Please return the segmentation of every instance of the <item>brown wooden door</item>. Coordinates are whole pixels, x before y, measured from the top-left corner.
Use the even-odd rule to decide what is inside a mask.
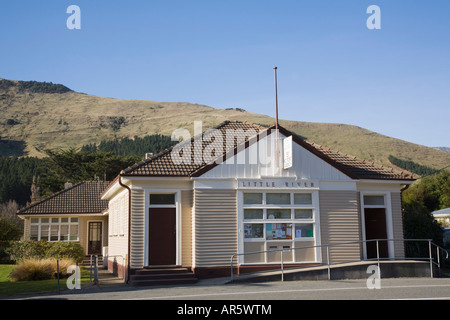
[[[89,222],[88,233],[89,231],[88,238],[88,254],[98,255],[102,254],[102,222]]]
[[[149,208],[149,265],[176,265],[176,208]]]
[[[387,239],[386,220],[386,212],[384,208],[365,208],[365,226],[366,240],[377,239]],[[376,241],[371,241],[366,243],[367,255],[367,259],[377,258],[377,246]],[[379,254],[380,258],[388,258],[388,246],[387,241],[379,241]]]

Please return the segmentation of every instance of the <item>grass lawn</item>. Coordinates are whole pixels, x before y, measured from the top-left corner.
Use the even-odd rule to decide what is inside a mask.
[[[57,279],[34,281],[29,281],[13,282],[9,280],[9,275],[15,266],[13,265],[0,265],[0,297],[18,294],[34,293],[43,292],[57,291]],[[89,271],[83,267],[81,267],[81,285],[86,284],[90,282],[89,275]],[[60,279],[60,285],[61,291],[67,289],[66,283],[67,279]]]

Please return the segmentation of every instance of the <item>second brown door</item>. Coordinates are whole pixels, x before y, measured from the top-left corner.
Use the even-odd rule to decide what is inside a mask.
[[[151,208],[149,211],[149,265],[176,265],[176,208]]]
[[[387,239],[386,220],[386,210],[383,208],[365,208],[365,224],[366,240],[377,239]],[[376,241],[368,241],[366,245],[367,251],[367,258],[370,259],[377,258],[377,246]],[[379,258],[389,258],[388,250],[388,246],[387,241],[378,241]]]

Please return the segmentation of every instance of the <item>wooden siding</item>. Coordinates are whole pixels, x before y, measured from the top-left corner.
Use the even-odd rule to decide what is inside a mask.
[[[126,264],[125,257],[128,253],[128,198],[129,200],[128,190],[124,190],[109,202],[109,215],[108,220],[109,224],[108,231],[109,236],[108,247],[108,254],[111,258],[108,260],[114,261],[119,264],[124,265]],[[122,227],[118,226],[122,223]]]
[[[131,253],[130,254],[130,268],[142,268],[144,265],[144,257],[145,235],[145,193],[143,189],[132,189],[131,218],[131,233],[130,242],[131,240],[130,249]]]
[[[275,166],[275,159],[273,156],[273,151],[275,147],[274,139],[276,135],[271,135],[262,139],[257,143],[253,144],[225,162],[202,175],[201,178],[260,178],[261,176],[294,177],[305,179],[318,180],[332,180],[347,181],[351,180],[349,177],[312,153],[294,142],[293,145],[293,160],[294,166],[286,170],[281,170]],[[281,134],[279,138],[285,138]]]
[[[353,191],[319,191],[320,218],[321,238],[322,245],[328,244],[357,241],[361,240],[359,211],[358,210],[358,193]],[[331,263],[350,261],[357,261],[361,259],[361,245],[356,243],[347,245],[331,246],[329,249]],[[322,259],[326,264],[327,258],[326,249],[322,249]]]
[[[226,266],[230,265],[230,257],[237,252],[237,225],[236,190],[221,190],[209,189],[207,190],[195,190],[195,237],[195,267],[203,267]]]
[[[403,221],[401,203],[401,192],[391,192],[391,208],[392,212],[393,232],[393,236],[396,240],[404,238],[403,227]],[[396,259],[404,259],[405,255],[404,242],[402,241],[394,241],[394,251]]]
[[[185,191],[181,191],[181,225],[181,235],[182,265],[188,267],[192,267],[192,239],[193,235],[192,230],[192,218],[193,196],[193,190],[187,190]]]

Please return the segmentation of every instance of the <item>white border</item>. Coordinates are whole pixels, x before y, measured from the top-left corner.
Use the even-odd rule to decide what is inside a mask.
[[[391,202],[391,192],[373,191],[360,191],[360,208],[361,226],[362,240],[365,241],[366,240],[365,219],[365,208],[384,208],[386,216],[386,233],[388,239],[393,239],[394,235],[393,230],[392,207]],[[364,196],[368,196],[384,196],[384,206],[378,205],[364,205]],[[395,255],[394,248],[394,241],[388,241],[388,253],[389,259],[394,259]],[[363,259],[367,261],[367,252],[366,243],[361,247],[363,247]]]
[[[144,266],[149,266],[149,208],[175,208],[176,210],[176,265],[181,265],[182,260],[181,255],[181,189],[158,189],[144,188],[145,213],[144,214]],[[150,205],[150,194],[175,194],[175,205]]]
[[[274,188],[276,189],[269,188],[261,189],[237,189],[237,201],[238,243],[238,253],[240,254],[244,253],[244,244],[245,242],[243,229],[244,225],[244,216],[243,193],[248,192],[263,193],[263,197],[265,200],[265,194],[273,192],[276,193],[290,193],[291,197],[291,203],[293,203],[293,193],[312,193],[312,203],[311,208],[314,214],[312,221],[308,221],[304,223],[312,223],[314,226],[314,238],[312,239],[295,240],[295,236],[290,240],[286,240],[286,242],[292,242],[291,248],[294,249],[297,242],[307,242],[312,241],[315,246],[321,246],[320,214],[319,203],[319,190],[313,189],[284,189]],[[322,252],[321,247],[316,247],[315,251],[315,261],[296,261],[295,256],[295,250],[293,250],[292,257],[292,261],[286,262],[284,264],[315,263],[320,263],[322,260]],[[244,263],[244,255],[239,255],[237,260],[239,265],[277,264],[280,262],[267,262],[267,254],[265,254],[265,261],[256,263]],[[280,220],[279,223],[290,223],[295,224],[296,222],[292,218],[288,220]],[[296,207],[292,204],[288,205],[278,207],[279,209],[287,208],[291,209]],[[264,239],[260,241],[264,243],[264,250],[267,251],[268,249],[267,245],[269,240]],[[264,203],[263,205],[258,205],[258,207],[267,207]],[[263,223],[269,223],[266,219]],[[274,206],[270,206],[270,208],[277,208]],[[277,242],[277,239],[272,242]],[[252,242],[251,240],[247,242]],[[281,242],[284,240],[279,240]]]

